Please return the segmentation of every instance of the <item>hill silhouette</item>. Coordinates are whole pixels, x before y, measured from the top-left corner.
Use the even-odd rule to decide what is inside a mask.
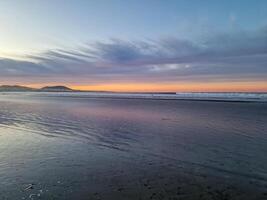
[[[66,92],[77,91],[65,86],[46,86],[42,88],[38,89],[24,86],[16,85],[4,85],[0,86],[0,92]]]

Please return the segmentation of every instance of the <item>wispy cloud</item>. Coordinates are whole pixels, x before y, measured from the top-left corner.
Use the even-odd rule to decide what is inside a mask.
[[[190,81],[209,80],[215,79],[220,80],[250,79],[251,80],[267,80],[267,26],[257,31],[251,32],[245,31],[241,31],[229,33],[220,33],[210,36],[203,37],[196,41],[182,40],[178,38],[172,37],[156,40],[128,41],[116,39],[112,39],[108,42],[97,42],[83,45],[82,47],[75,49],[58,49],[52,50],[39,54],[27,56],[28,61],[23,61],[4,58],[0,58],[0,78],[3,79],[7,77],[25,77],[36,78],[41,77],[48,81],[53,77],[69,80],[77,79],[90,80],[90,82],[99,82],[125,80],[164,81],[176,81],[190,79]]]

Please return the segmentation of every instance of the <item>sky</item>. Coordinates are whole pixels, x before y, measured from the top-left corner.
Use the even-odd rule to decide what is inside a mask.
[[[267,0],[204,0],[89,0],[9,0],[0,2],[0,84],[22,85],[34,87],[41,87],[47,85],[65,85],[76,89],[95,90],[130,91],[145,92],[149,91],[204,92],[267,92]]]

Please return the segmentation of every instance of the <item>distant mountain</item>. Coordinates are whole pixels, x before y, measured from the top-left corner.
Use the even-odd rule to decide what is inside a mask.
[[[72,90],[72,89],[65,86],[48,86],[41,88],[40,91],[53,92],[70,92],[75,90]]]
[[[77,90],[72,90],[72,89],[65,86],[47,86],[40,89],[37,89],[23,86],[17,85],[3,85],[1,86],[0,87],[0,92],[74,92]]]
[[[31,91],[35,91],[37,90],[29,87],[28,87],[16,85],[3,85],[1,86],[0,87],[0,91],[3,92],[22,92]]]
[[[46,86],[40,89],[23,86],[17,85],[0,85],[0,92],[96,92],[101,93],[106,92],[115,93],[117,92],[107,91],[102,91],[84,90],[75,90],[68,87],[59,85],[57,86]],[[164,94],[168,95],[173,94],[177,94],[174,92],[143,92],[145,93],[140,92],[134,93],[136,92],[128,92],[129,94],[133,93],[134,94]]]

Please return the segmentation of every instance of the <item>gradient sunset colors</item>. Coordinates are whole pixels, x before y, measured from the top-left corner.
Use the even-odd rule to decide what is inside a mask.
[[[127,1],[119,0],[95,0],[90,1],[80,0],[49,0],[45,1],[27,0],[0,1],[0,84],[21,85],[36,87],[40,87],[48,85],[65,85],[74,89],[87,90],[133,92],[164,92],[168,91],[181,92],[267,92],[267,1],[263,0],[252,1],[248,0],[225,1],[209,0],[205,1],[167,0],[131,0]]]

